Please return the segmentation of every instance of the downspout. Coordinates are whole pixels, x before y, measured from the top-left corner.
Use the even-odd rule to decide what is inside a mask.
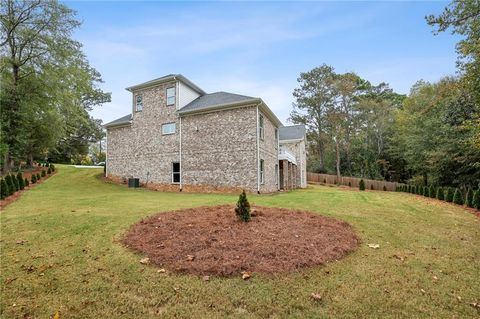
[[[182,118],[180,115],[179,120],[179,140],[180,138],[179,145],[179,157],[180,175],[180,193],[182,190],[183,182],[183,178],[182,159]]]
[[[257,103],[256,108],[256,137],[257,157],[257,193],[260,194],[260,157],[259,138],[259,108],[258,110],[259,105]]]

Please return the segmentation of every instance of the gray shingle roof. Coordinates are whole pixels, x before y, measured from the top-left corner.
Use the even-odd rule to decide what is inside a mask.
[[[199,87],[181,74],[169,74],[149,81],[126,88],[126,90],[130,91],[134,91],[134,90],[148,87],[154,85],[166,82],[173,80],[178,80],[182,82],[194,90],[201,94],[205,94],[206,92],[204,91]]]
[[[279,139],[280,141],[284,140],[288,140],[303,139],[305,135],[306,129],[305,130],[305,125],[300,125],[286,126],[279,128]]]
[[[109,127],[116,126],[120,125],[129,124],[132,119],[132,115],[130,114],[127,115],[122,117],[108,123],[103,126],[105,127]]]
[[[261,100],[258,98],[236,94],[224,92],[215,92],[217,93],[206,94],[199,97],[188,104],[179,110],[178,113],[181,114],[213,108],[217,106],[221,106],[238,103],[247,102],[249,101],[254,102]]]

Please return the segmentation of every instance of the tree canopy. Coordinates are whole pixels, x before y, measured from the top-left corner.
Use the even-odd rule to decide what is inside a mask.
[[[25,161],[32,162],[34,158],[45,158],[53,154],[84,151],[76,145],[98,140],[103,133],[98,121],[90,117],[88,113],[94,106],[110,101],[110,94],[102,91],[99,86],[102,81],[100,73],[90,66],[82,50],[82,44],[72,38],[72,32],[81,25],[75,17],[75,12],[64,5],[52,0],[45,1],[41,0],[26,1],[0,0],[0,37],[1,51],[0,66],[2,85],[0,89],[0,102],[2,107],[0,151],[3,170],[8,171],[14,163]]]

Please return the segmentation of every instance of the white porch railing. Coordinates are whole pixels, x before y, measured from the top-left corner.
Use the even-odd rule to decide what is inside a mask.
[[[295,155],[288,150],[288,149],[281,147],[279,149],[279,160],[286,160],[296,165],[297,165]]]

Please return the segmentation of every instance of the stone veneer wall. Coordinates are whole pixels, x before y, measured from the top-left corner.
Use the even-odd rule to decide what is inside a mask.
[[[276,181],[275,164],[279,165],[278,160],[278,152],[277,143],[275,139],[275,130],[276,126],[272,123],[268,117],[259,110],[259,115],[262,114],[264,118],[264,139],[259,139],[260,155],[260,159],[264,159],[265,178],[264,183],[260,185],[260,192],[274,192],[278,190],[279,186]]]
[[[133,121],[131,127],[111,128],[107,130],[107,175],[122,177],[138,177],[143,182],[149,181],[153,181],[157,183],[172,183],[172,162],[179,162],[179,128],[178,117],[175,112],[175,105],[166,107],[166,89],[176,84],[172,82],[136,91],[133,95],[132,104],[138,94],[142,94],[143,107],[141,112],[136,112],[133,108]],[[171,135],[162,135],[161,125],[165,123],[172,123],[176,122],[176,133]]]
[[[256,153],[256,106],[250,106],[232,109],[202,114],[196,114],[182,117],[182,168],[184,185],[209,185],[220,188],[243,188],[254,193],[257,188]]]

